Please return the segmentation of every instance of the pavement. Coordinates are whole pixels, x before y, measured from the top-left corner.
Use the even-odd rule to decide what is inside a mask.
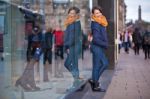
[[[140,51],[140,55],[134,55],[133,49],[132,51],[131,49],[129,54],[126,54],[123,50],[119,55],[119,59],[116,65],[114,70],[106,70],[103,74],[100,80],[102,87],[106,89],[107,90],[106,93],[98,92],[93,92],[89,84],[86,85],[85,89],[81,92],[78,91],[71,95],[66,99],[150,99],[150,59],[146,60],[144,59],[144,55],[142,50]]]
[[[140,55],[134,55],[133,51],[131,50],[129,54],[127,54],[123,52],[119,55],[119,60],[117,66],[116,66],[114,75],[105,95],[103,99],[150,99],[150,59],[146,60],[144,59],[144,55],[142,50],[140,51]]]
[[[85,86],[83,90],[81,91],[76,91],[73,93],[72,93],[65,97],[65,99],[102,99],[104,97],[105,93],[101,92],[93,92],[91,88],[91,85],[89,83],[85,83]],[[108,89],[110,83],[113,75],[114,73],[114,71],[112,70],[106,70],[101,77],[100,80],[101,85],[104,89]]]

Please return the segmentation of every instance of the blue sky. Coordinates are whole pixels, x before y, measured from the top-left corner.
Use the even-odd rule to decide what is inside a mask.
[[[141,5],[142,11],[142,19],[146,21],[150,22],[150,0],[125,0],[125,2],[127,6],[127,19],[131,19],[136,20],[138,19],[138,6]]]

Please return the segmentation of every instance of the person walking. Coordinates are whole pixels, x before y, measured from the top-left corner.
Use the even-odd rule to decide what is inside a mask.
[[[124,48],[126,53],[129,54],[129,50],[130,42],[130,36],[128,30],[126,30],[124,34]]]
[[[143,45],[145,57],[145,60],[149,58],[150,58],[150,33],[147,29],[143,36]]]
[[[93,7],[92,11],[92,15],[91,20],[92,20],[91,25],[91,29],[93,38],[91,42],[91,51],[93,55],[93,66],[92,75],[92,79],[89,80],[90,83],[93,91],[104,92],[106,91],[100,87],[99,83],[99,79],[104,71],[107,67],[108,65],[108,61],[105,55],[105,52],[104,52],[108,46],[108,40],[106,30],[107,25],[108,27],[108,23],[105,16],[102,13],[102,9],[99,7]]]
[[[121,31],[118,35],[118,51],[120,55],[120,49],[121,51],[123,38]]]
[[[135,31],[133,33],[133,37],[134,49],[135,55],[139,55],[140,46],[142,42],[142,38],[138,28],[135,28]]]

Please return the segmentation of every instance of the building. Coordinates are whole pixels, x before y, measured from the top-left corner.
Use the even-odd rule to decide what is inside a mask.
[[[125,30],[126,16],[126,5],[124,1],[125,0],[119,0],[118,3],[119,1],[118,12],[118,25],[119,23],[118,28],[119,30],[117,31],[122,32]]]
[[[44,29],[46,29],[50,27],[52,27],[54,29],[58,27],[60,27],[63,31],[64,29],[64,20],[66,17],[68,9],[72,6],[76,6],[77,7],[81,10],[81,14],[80,18],[82,22],[81,21],[83,30],[85,33],[89,32],[89,25],[86,24],[89,24],[90,15],[89,12],[90,14],[89,4],[89,0],[81,0],[83,1],[79,0],[26,0],[22,1],[18,0],[12,0],[12,2],[16,4],[20,4],[22,5],[26,3],[29,3],[30,5],[30,9],[35,10],[40,13],[42,13],[46,16],[44,17],[45,21],[45,24]]]
[[[139,4],[138,13],[138,20],[135,21],[134,28],[139,28],[142,34],[145,33],[145,30],[150,30],[150,22],[146,22],[146,21],[142,19],[142,8]]]
[[[94,6],[97,5],[101,6],[103,9],[104,14],[103,12],[104,16],[105,15],[107,19],[109,24],[107,28],[108,35],[109,41],[109,47],[107,51],[107,56],[109,60],[110,64],[109,63],[109,68],[112,69],[114,68],[116,63],[117,63],[118,57],[118,48],[117,39],[119,31],[123,31],[125,27],[126,15],[126,6],[124,0],[93,0],[93,4]]]

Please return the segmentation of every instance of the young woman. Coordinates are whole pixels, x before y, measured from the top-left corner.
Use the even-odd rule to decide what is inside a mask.
[[[100,7],[95,7],[92,9],[92,13],[91,20],[92,20],[91,24],[92,36],[93,38],[91,40],[91,49],[93,56],[93,62],[92,79],[90,81],[92,88],[93,91],[96,91],[105,92],[105,90],[101,88],[100,89],[99,83],[99,81],[98,83],[100,77],[104,71],[107,67],[108,65],[108,61],[105,55],[104,51],[108,46],[108,42],[106,30],[106,26],[108,25],[107,21],[105,17],[102,13],[102,11]]]
[[[81,36],[82,36],[81,31],[81,25],[79,19],[79,15],[80,11],[77,7],[73,7],[71,8],[70,8],[68,12],[68,16],[65,22],[66,30],[65,29],[64,42],[64,46],[67,53],[67,57],[64,64],[65,66],[72,75],[74,79],[74,84],[78,84],[77,83],[75,83],[80,81],[79,75],[78,62],[79,53],[81,46],[80,48]]]

